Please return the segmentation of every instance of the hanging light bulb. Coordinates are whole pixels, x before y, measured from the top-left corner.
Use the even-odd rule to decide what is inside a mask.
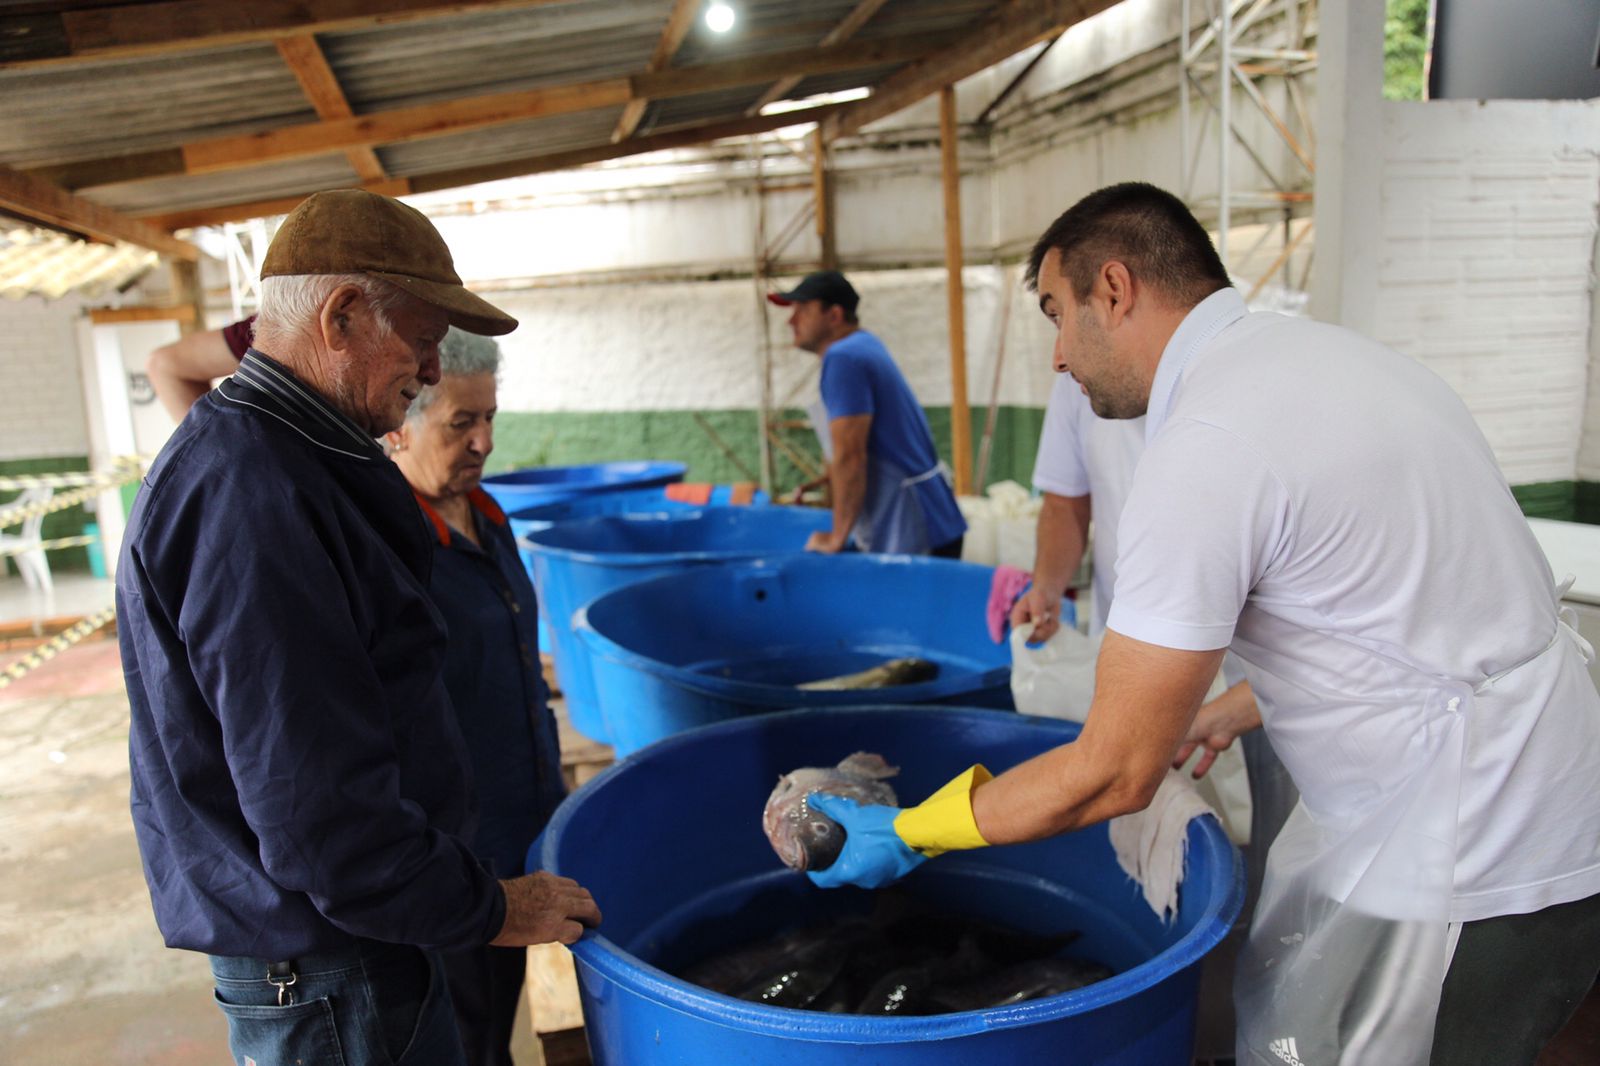
[[[710,30],[717,33],[724,33],[731,29],[737,19],[734,9],[728,4],[719,0],[715,0],[705,11],[705,23]]]

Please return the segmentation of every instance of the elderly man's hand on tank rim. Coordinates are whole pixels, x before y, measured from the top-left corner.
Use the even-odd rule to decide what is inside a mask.
[[[500,882],[506,897],[506,916],[501,931],[490,944],[509,947],[554,942],[571,945],[580,938],[585,928],[599,925],[601,913],[591,894],[574,880],[541,871]]]

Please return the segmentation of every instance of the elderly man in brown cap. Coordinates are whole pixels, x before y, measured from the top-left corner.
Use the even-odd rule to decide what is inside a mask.
[[[418,390],[439,380],[439,342],[450,325],[481,334],[507,334],[517,322],[462,286],[444,242],[423,214],[386,197],[348,190],[314,195],[287,218],[267,254],[255,342],[232,377],[199,401],[153,465],[132,511],[117,580],[120,637],[131,710],[132,813],[157,920],[168,946],[208,953],[236,1062],[453,1065],[463,1061],[438,955],[442,949],[573,941],[601,916],[589,893],[573,881],[543,873],[497,881],[464,843],[473,815],[465,751],[440,675],[446,633],[427,592],[433,549],[410,488],[373,439],[399,426]]]

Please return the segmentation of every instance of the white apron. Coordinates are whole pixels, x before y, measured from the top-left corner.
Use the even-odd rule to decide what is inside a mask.
[[[1261,899],[1235,974],[1238,1062],[1255,1066],[1427,1066],[1442,986],[1454,944],[1450,923],[1456,862],[1458,809],[1469,714],[1484,722],[1526,706],[1531,699],[1593,699],[1587,665],[1595,652],[1567,621],[1571,611],[1563,610],[1550,643],[1541,652],[1473,687],[1436,678],[1410,742],[1415,749],[1412,774],[1362,810],[1340,819],[1313,816],[1302,798],[1270,850]],[[1550,661],[1561,674],[1552,696],[1549,684]]]

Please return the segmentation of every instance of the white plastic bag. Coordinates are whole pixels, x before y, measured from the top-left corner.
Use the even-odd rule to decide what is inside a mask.
[[[1071,627],[1062,627],[1038,648],[1026,646],[1034,626],[1031,622],[1014,628],[1009,636],[1012,656],[1011,689],[1018,712],[1085,722],[1092,701],[1096,662],[1103,636],[1086,636]],[[1230,838],[1238,845],[1249,844],[1252,806],[1242,746],[1236,743],[1220,753],[1210,771],[1194,784],[1203,799],[1212,807]],[[1226,685],[1220,673],[1205,697],[1208,701],[1221,694]],[[1205,749],[1198,749],[1181,769],[1187,777]]]
[[[1086,719],[1093,696],[1095,667],[1101,641],[1101,636],[1089,637],[1068,626],[1063,626],[1039,647],[1027,647],[1035,624],[1030,622],[1013,628],[1009,636],[1012,659],[1011,687],[1016,708],[1021,713],[1065,719],[1081,723]]]

